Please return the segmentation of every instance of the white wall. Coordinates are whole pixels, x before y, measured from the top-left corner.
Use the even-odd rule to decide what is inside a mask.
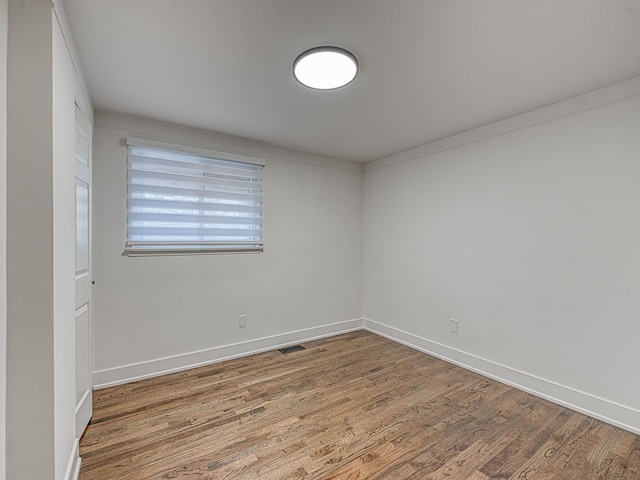
[[[0,201],[0,480],[4,480],[6,476],[6,353],[6,329],[7,325],[6,290],[6,202],[6,135],[7,131],[6,118],[6,109],[7,89],[6,85],[7,49],[8,0],[0,0],[0,32],[4,32],[0,36],[0,197],[3,201]]]
[[[103,385],[219,359],[361,326],[362,290],[362,173],[359,165],[284,151],[250,142],[152,122],[113,115],[97,114],[94,135],[94,304],[93,317],[95,384]],[[267,160],[264,175],[264,215],[265,251],[261,254],[131,258],[122,256],[126,237],[126,150],[123,140],[130,134],[236,153],[259,156]],[[239,314],[247,314],[247,328],[238,328]]]
[[[364,184],[364,297],[366,324],[375,330],[462,364],[640,432],[640,384],[637,380],[640,298],[640,187],[640,80],[629,83],[552,108],[555,120],[538,122],[535,114],[505,123],[493,137],[477,141],[472,133],[460,137],[459,144],[444,141],[442,151],[403,161],[388,159],[369,165]],[[590,100],[614,95],[617,88],[627,100],[601,106],[589,107]],[[449,332],[449,318],[459,319],[459,334]],[[581,112],[574,115],[566,112],[576,105]],[[532,126],[519,128],[527,117]]]
[[[53,227],[52,196],[52,53],[51,6],[41,1],[22,2],[9,0],[9,28],[7,120],[8,124],[7,249],[8,312],[7,381],[7,474],[9,478],[54,478],[53,307],[53,258],[52,235]],[[38,461],[32,461],[31,451],[38,451]]]

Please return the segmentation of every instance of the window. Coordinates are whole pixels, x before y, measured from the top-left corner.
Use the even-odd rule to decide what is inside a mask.
[[[251,157],[219,153],[197,148],[177,146],[145,139],[128,138],[127,218],[127,233],[126,254],[130,256],[192,254],[234,252],[261,252],[263,248],[263,202],[262,173],[265,162]]]

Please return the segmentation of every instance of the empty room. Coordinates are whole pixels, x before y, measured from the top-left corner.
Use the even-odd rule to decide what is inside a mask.
[[[640,480],[640,0],[0,0],[0,445],[0,480],[222,479],[239,480],[470,479]]]

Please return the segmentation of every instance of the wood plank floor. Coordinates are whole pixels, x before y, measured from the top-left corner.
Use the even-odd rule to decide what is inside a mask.
[[[640,436],[582,415],[372,334],[360,331],[304,344],[307,349],[285,355],[274,351],[94,392],[94,416],[81,442],[82,469],[79,480],[144,479],[322,480],[387,479],[526,479],[640,479]]]

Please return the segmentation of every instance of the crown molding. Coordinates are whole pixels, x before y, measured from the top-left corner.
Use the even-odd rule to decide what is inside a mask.
[[[464,132],[392,155],[365,163],[364,168],[365,173],[382,168],[425,157],[463,146],[546,123],[631,99],[640,96],[640,76],[581,95],[544,107]]]
[[[266,159],[274,159],[328,168],[333,168],[363,173],[363,164],[350,161],[289,150],[252,140],[170,123],[121,113],[97,110],[95,114],[96,122],[94,127],[122,132],[124,137],[135,136],[167,142],[173,142],[198,148],[212,149],[234,154],[245,155]]]

